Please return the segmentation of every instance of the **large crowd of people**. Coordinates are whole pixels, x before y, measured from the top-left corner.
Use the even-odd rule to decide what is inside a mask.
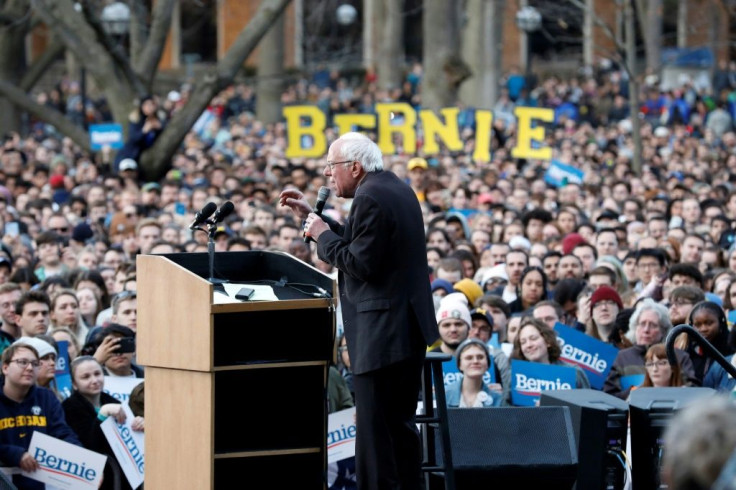
[[[725,356],[733,356],[736,341],[731,314],[736,308],[736,69],[724,63],[709,83],[682,78],[678,88],[662,90],[656,77],[648,77],[639,94],[628,94],[625,72],[608,63],[591,76],[548,77],[533,87],[513,69],[506,77],[494,113],[490,162],[473,161],[475,111],[466,107],[459,113],[463,151],[384,155],[384,166],[413,188],[424,214],[427,265],[441,340],[431,348],[458,355],[454,369],[468,375],[454,378],[447,391],[452,407],[512,405],[510,359],[564,366],[553,325],[560,322],[620,349],[603,390],[624,399],[639,386],[707,386],[729,392],[736,383],[688,337],[677,339],[678,365],[669,364],[661,344],[673,324],[690,323]],[[139,158],[165,128],[167,120],[187,102],[192,86],[143,99],[131,117],[128,141],[116,157],[109,150],[87,155],[45,122],[31,120],[28,134],[8,133],[0,148],[0,344],[5,382],[0,400],[0,419],[22,399],[37,397],[35,385],[55,388],[44,368],[47,356],[58,357],[57,340],[68,342],[75,392],[64,404],[67,422],[77,431],[67,438],[100,449],[93,414],[119,417],[121,412],[102,395],[102,376],[144,377],[126,343],[136,332],[136,255],[207,251],[207,234],[188,229],[194,214],[208,202],[233,202],[235,211],[214,234],[216,251],[281,250],[332,275],[336,273],[302,238],[302,226],[277,199],[283,188],[294,187],[314,203],[319,187],[327,184],[324,158],[286,158],[286,123],[264,124],[254,118],[255,91],[243,82],[217,95],[184,140],[163,179],[152,180]],[[377,102],[405,102],[421,108],[421,65],[414,65],[401,88],[380,90],[374,79],[346,80],[336,71],[300,80],[285,90],[282,104],[313,104],[325,112],[329,124],[340,113],[372,113]],[[582,183],[546,181],[549,162],[512,158],[517,136],[514,107],[553,108],[556,120],[546,126],[545,145],[552,149],[554,159],[583,171]],[[110,117],[103,100],[80,107],[78,88],[66,81],[36,98],[77,121],[104,122]],[[628,98],[637,97],[643,144],[641,173],[633,171],[634,148]],[[8,444],[21,449],[2,453],[4,462],[32,469],[16,433],[0,427],[0,448]],[[324,211],[334,222],[346,220],[351,202],[332,196]],[[351,374],[347,346],[341,343],[337,368],[350,387]],[[576,370],[576,387],[590,387],[584,372]],[[331,126],[326,132],[330,143],[339,136]]]

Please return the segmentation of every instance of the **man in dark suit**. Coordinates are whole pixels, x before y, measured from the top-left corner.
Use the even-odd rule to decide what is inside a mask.
[[[415,193],[393,173],[383,170],[382,153],[374,142],[359,133],[347,133],[330,145],[324,174],[338,197],[354,199],[345,226],[315,215],[299,190],[289,189],[282,192],[279,203],[290,207],[303,221],[305,233],[316,241],[319,258],[337,268],[344,327],[353,370],[357,417],[356,465],[359,489],[422,489],[421,462],[421,444],[415,422],[415,416],[423,362],[427,346],[439,338],[427,270],[422,214]]]

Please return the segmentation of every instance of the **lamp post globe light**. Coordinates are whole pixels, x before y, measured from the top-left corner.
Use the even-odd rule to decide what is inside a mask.
[[[525,33],[526,39],[526,64],[525,69],[527,74],[529,74],[531,70],[531,49],[530,34],[540,29],[542,22],[542,14],[535,8],[530,6],[526,6],[517,11],[516,22],[518,28]]]
[[[355,20],[358,14],[357,10],[353,5],[347,4],[343,4],[336,8],[336,15],[337,21],[340,25],[345,26],[351,25]]]
[[[123,36],[128,33],[131,15],[129,6],[122,2],[116,1],[104,7],[101,13],[100,18],[104,28],[109,35],[116,36]]]

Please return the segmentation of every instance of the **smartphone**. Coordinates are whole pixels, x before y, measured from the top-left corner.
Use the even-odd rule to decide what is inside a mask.
[[[14,236],[14,237],[19,235],[19,226],[18,222],[7,222],[4,228],[4,232],[5,234],[10,236]]]
[[[135,339],[132,337],[122,337],[115,352],[118,353],[131,353],[135,352]]]
[[[175,213],[179,215],[185,215],[187,211],[186,207],[184,204],[180,203],[177,202],[175,205]]]
[[[255,291],[251,288],[243,287],[238,292],[235,297],[237,299],[242,301],[246,301],[250,299],[253,295]]]

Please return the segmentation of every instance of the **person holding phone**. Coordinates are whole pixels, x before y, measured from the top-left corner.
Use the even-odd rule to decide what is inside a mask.
[[[83,349],[83,354],[88,354],[93,349],[95,359],[99,362],[107,376],[144,378],[143,368],[133,362],[135,351],[135,332],[129,328],[119,324],[111,323],[100,330],[90,344],[87,349]]]

